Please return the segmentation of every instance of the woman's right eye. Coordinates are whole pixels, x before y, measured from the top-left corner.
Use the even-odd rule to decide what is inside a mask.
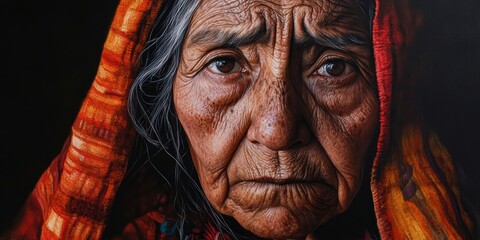
[[[218,74],[229,74],[238,72],[242,70],[242,68],[240,64],[235,58],[229,57],[221,57],[213,59],[207,67],[211,72]]]

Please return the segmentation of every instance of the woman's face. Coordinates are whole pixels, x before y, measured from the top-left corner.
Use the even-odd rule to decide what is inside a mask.
[[[265,1],[243,0],[229,1],[203,0],[194,14],[183,46],[179,68],[174,83],[174,106],[187,136],[192,158],[202,187],[209,201],[217,211],[234,217],[244,228],[261,237],[276,238],[304,237],[329,219],[347,209],[359,186],[362,178],[363,159],[373,139],[379,116],[370,46],[369,23],[356,1],[325,0],[317,1]]]

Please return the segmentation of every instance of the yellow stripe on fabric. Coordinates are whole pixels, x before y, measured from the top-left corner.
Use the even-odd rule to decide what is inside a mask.
[[[83,153],[87,153],[93,155],[106,161],[110,159],[114,159],[118,156],[116,152],[108,151],[114,148],[103,141],[96,139],[92,139],[92,137],[86,136],[79,132],[72,130],[74,133],[72,136],[72,147],[76,148],[78,152]]]
[[[61,232],[63,227],[63,218],[56,213],[52,208],[48,217],[48,218],[45,223],[45,225],[54,235],[55,233],[55,237],[59,238],[61,236]]]
[[[92,99],[92,101],[99,102],[100,102],[106,105],[109,105],[109,107],[116,107],[125,106],[125,96],[112,95],[106,96],[104,95],[107,91],[107,89],[102,86],[97,83],[99,82],[94,82],[92,85],[92,89],[89,95]],[[118,90],[117,93],[118,95]]]

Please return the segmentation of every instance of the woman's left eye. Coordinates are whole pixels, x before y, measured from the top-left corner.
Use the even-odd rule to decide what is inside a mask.
[[[227,57],[221,57],[215,59],[211,61],[207,68],[211,71],[218,74],[228,74],[238,72],[242,70],[242,68],[240,64],[235,58]]]
[[[324,76],[333,77],[339,77],[347,75],[356,70],[355,69],[350,63],[349,63],[344,60],[340,59],[331,59],[326,62],[317,70],[317,74]]]

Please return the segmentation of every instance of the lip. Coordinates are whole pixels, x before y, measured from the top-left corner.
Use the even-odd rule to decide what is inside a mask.
[[[229,183],[233,186],[238,184],[243,185],[259,185],[268,186],[266,185],[275,186],[298,185],[315,185],[320,184],[330,188],[335,189],[335,186],[328,181],[324,178],[319,176],[314,177],[312,176],[308,177],[308,176],[304,177],[296,176],[293,174],[284,174],[288,176],[281,177],[263,176],[253,176],[241,179],[238,179]]]
[[[264,177],[260,177],[262,178],[258,178],[249,180],[244,180],[243,182],[259,183],[264,184],[282,185],[295,184],[305,184],[320,183],[324,183],[323,181],[315,180],[304,179],[288,178],[280,178]]]
[[[293,178],[284,179],[265,177],[240,181],[233,185],[231,185],[229,197],[237,206],[246,211],[255,211],[263,209],[269,209],[278,207],[297,208],[301,205],[307,209],[325,209],[330,208],[336,204],[336,190],[329,184],[324,181],[318,180],[297,179]]]

